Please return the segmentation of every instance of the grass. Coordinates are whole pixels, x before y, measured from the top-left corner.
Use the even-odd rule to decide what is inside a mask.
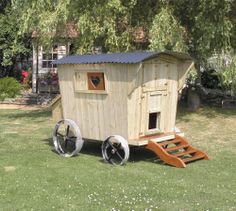
[[[236,110],[225,110],[213,108],[204,108],[195,113],[189,113],[183,109],[178,112],[177,126],[185,132],[186,136],[194,146],[199,147],[210,155],[212,161],[200,161],[189,164],[184,170],[164,165],[151,153],[142,148],[131,149],[131,159],[126,166],[118,167],[103,163],[99,143],[90,143],[86,142],[79,156],[71,158],[63,158],[54,153],[51,143],[51,134],[53,126],[49,112],[39,111],[5,110],[0,110],[0,210],[120,210],[221,210],[236,210]]]

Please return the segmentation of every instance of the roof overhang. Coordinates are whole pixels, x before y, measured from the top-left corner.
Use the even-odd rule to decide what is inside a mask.
[[[168,51],[165,51],[161,52],[143,52],[125,53],[121,53],[101,54],[96,54],[80,55],[76,55],[68,56],[53,62],[53,63],[58,65],[67,64],[98,64],[109,63],[130,64],[134,64],[142,62],[163,55],[172,56],[178,59],[183,60],[193,60],[189,55],[182,53]]]

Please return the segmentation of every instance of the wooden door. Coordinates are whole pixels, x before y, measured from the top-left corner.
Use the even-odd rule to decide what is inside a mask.
[[[164,131],[164,115],[163,111],[165,110],[166,104],[165,106],[167,95],[167,77],[162,73],[163,65],[161,64],[145,64],[143,71],[142,95],[141,98],[141,118],[140,127],[141,131],[140,132],[141,136],[149,135],[154,134],[160,133]]]
[[[155,91],[151,92],[144,92],[142,95],[142,106],[141,104],[142,109],[141,128],[142,132],[140,132],[144,135],[149,135],[153,134],[160,133],[163,131],[164,125],[164,120],[162,111],[164,106],[165,101],[166,93],[165,91]]]

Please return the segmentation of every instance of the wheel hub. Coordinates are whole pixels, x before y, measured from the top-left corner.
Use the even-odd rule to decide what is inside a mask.
[[[104,160],[112,164],[121,165],[125,164],[129,157],[129,148],[127,140],[126,140],[122,137],[118,135],[114,135],[109,137],[103,142],[102,148],[102,152]]]

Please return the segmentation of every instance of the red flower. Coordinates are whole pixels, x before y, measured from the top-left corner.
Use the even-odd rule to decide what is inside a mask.
[[[21,74],[24,79],[28,78],[29,77],[29,73],[23,70],[22,70]]]

